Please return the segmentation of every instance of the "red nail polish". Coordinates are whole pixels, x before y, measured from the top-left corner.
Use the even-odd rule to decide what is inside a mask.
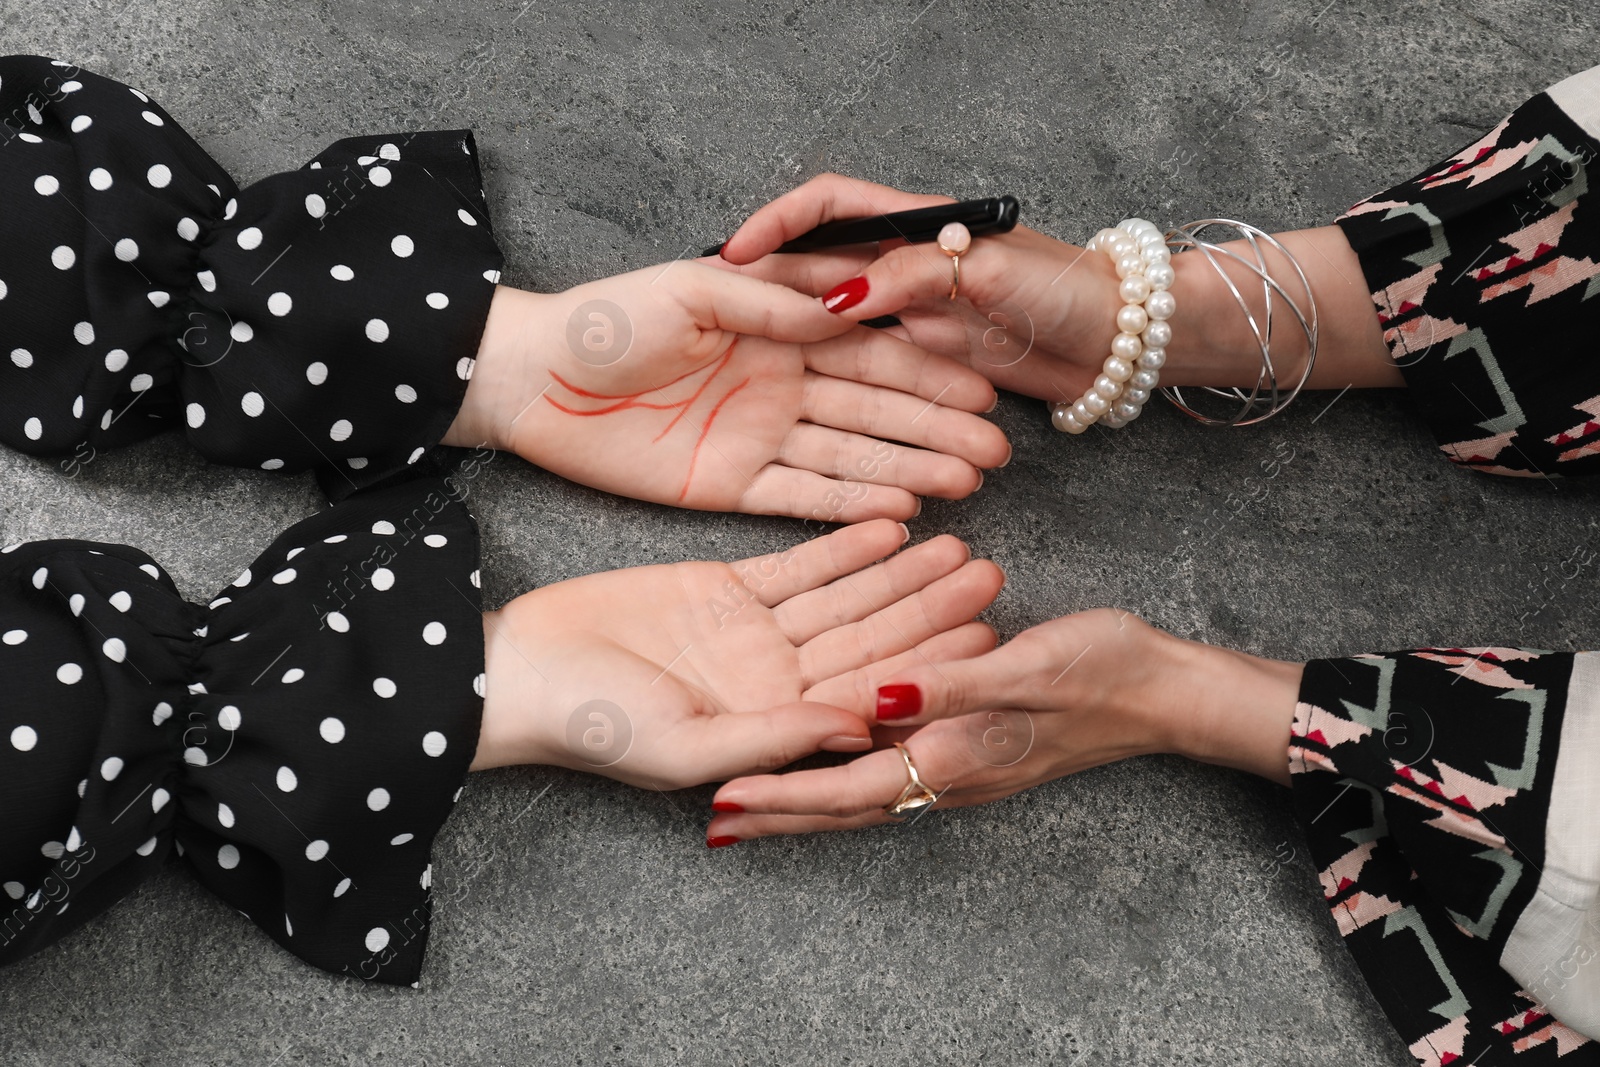
[[[917,685],[901,684],[883,686],[878,689],[875,716],[880,721],[890,721],[916,716],[922,709],[922,696]]]
[[[741,839],[731,836],[714,836],[707,839],[707,848],[714,849],[726,847],[738,843]]]
[[[746,810],[738,803],[726,801],[717,801],[712,804],[712,811],[722,813],[742,813]]]
[[[826,309],[834,313],[841,313],[861,303],[868,296],[869,286],[868,280],[863,276],[858,276],[842,283],[831,290],[822,298]]]

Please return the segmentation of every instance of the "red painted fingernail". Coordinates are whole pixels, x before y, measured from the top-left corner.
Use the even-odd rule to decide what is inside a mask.
[[[714,836],[707,839],[707,848],[714,849],[726,847],[738,843],[741,839],[731,836]]]
[[[869,284],[866,277],[858,276],[842,283],[831,290],[823,297],[823,303],[827,310],[837,314],[856,306],[868,296]]]
[[[728,801],[717,801],[712,804],[712,811],[722,813],[742,813],[746,810],[740,804]]]
[[[896,720],[916,716],[922,709],[922,696],[917,686],[908,684],[882,686],[878,689],[875,715],[879,721]]]

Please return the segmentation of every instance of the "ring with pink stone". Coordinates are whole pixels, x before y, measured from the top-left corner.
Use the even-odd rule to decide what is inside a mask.
[[[970,248],[972,236],[967,226],[959,222],[951,222],[942,227],[937,236],[937,244],[941,251],[952,259],[953,271],[949,299],[955,300],[960,282],[960,257]]]

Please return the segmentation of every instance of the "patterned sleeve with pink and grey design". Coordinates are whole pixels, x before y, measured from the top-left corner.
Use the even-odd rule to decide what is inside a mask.
[[[1381,1005],[1419,1062],[1426,1065],[1600,1065],[1600,653],[1562,654],[1515,648],[1444,648],[1311,661],[1306,667],[1288,751],[1295,801],[1333,918]],[[1457,156],[1357,205],[1338,221],[1361,260],[1390,349],[1447,457],[1487,473],[1535,477],[1600,473],[1600,189],[1600,67],[1538,94]]]

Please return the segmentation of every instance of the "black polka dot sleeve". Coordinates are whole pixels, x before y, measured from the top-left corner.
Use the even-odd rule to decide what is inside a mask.
[[[186,603],[160,566],[132,548],[65,540],[28,543],[0,554],[0,674],[6,686],[0,722],[0,963],[15,961],[56,941],[126,895],[176,850],[201,881],[291,952],[328,971],[397,984],[416,983],[430,926],[431,844],[460,791],[476,747],[482,704],[484,651],[478,587],[478,537],[473,518],[441,479],[421,478],[360,494],[289,529],[208,606]]]
[[[340,140],[302,169],[270,176],[243,190],[155,102],[139,91],[57,60],[15,55],[0,59],[0,286],[0,441],[27,452],[56,455],[119,446],[169,428],[181,428],[200,451],[217,462],[275,470],[313,469],[334,499],[385,480],[421,460],[448,430],[464,395],[502,262],[489,227],[473,137],[462,130]]]

